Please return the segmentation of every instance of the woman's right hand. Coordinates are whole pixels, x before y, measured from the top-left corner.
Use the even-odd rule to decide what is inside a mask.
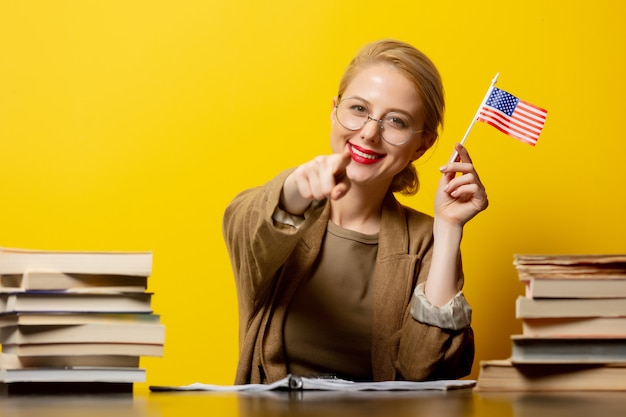
[[[346,174],[346,169],[352,159],[347,147],[342,154],[337,153],[329,155],[319,156],[310,161],[299,166],[286,178],[281,196],[281,209],[295,215],[300,215],[304,213],[313,201],[328,198],[336,200],[344,196],[351,186]]]

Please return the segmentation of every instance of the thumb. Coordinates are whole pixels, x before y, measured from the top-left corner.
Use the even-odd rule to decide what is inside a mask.
[[[351,186],[351,184],[345,172],[337,181],[337,182],[331,193],[331,197],[333,200],[337,200],[344,196],[347,193]]]

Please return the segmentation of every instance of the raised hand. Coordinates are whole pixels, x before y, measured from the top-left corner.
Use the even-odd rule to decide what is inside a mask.
[[[283,188],[281,199],[281,205],[283,209],[292,214],[302,214],[308,208],[312,201],[330,198],[335,200],[343,197],[350,187],[350,182],[346,175],[346,169],[351,160],[350,152],[346,149],[343,153],[319,156],[295,169],[286,179]]]
[[[466,148],[457,143],[455,150],[458,155],[454,162],[448,163],[439,169],[443,174],[435,198],[435,217],[451,225],[463,226],[480,212],[487,208],[488,200],[485,188],[481,182]]]

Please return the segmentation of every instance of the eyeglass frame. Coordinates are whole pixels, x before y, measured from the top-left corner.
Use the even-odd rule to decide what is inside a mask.
[[[384,129],[383,124],[384,119],[390,114],[396,113],[403,114],[403,113],[394,111],[385,113],[381,119],[377,119],[370,116],[370,110],[365,101],[357,97],[353,96],[342,98],[338,96],[339,100],[335,107],[335,116],[337,120],[341,125],[343,127],[351,131],[357,131],[363,128],[368,123],[371,121],[377,122],[379,126],[380,135],[383,140],[391,145],[396,146],[400,146],[405,144],[411,140],[414,134],[423,132],[427,129],[413,130],[412,126],[409,127],[411,132],[407,139],[399,143],[395,143],[391,142],[385,138],[383,133]],[[343,102],[349,99],[354,99],[363,102],[364,106],[368,112],[367,117],[363,123],[361,127],[356,128],[352,128],[345,126],[338,116],[338,111],[339,105]],[[407,116],[412,119],[408,114]],[[411,119],[411,123],[413,122]]]

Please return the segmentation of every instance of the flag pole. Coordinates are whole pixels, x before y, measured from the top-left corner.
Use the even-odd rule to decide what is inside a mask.
[[[494,77],[491,82],[490,86],[487,91],[473,118],[460,143],[463,146],[470,132],[473,127],[482,108],[488,99],[491,94],[499,76],[499,71]],[[449,162],[451,163],[455,161],[458,156],[458,152],[455,151],[452,157]]]

